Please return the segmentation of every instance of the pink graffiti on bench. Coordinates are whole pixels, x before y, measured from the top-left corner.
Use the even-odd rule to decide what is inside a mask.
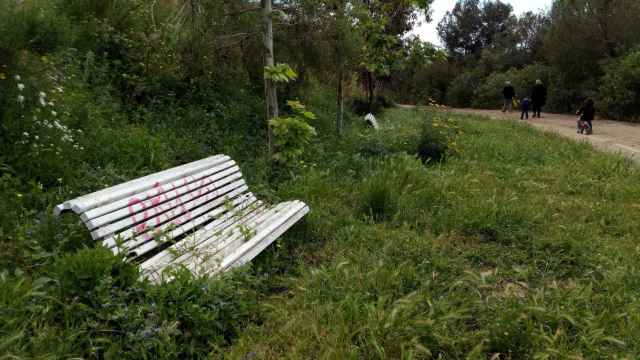
[[[154,235],[148,230],[152,227],[157,227],[170,220],[170,223],[175,226],[179,226],[193,219],[192,212],[187,206],[189,204],[192,209],[207,203],[211,200],[219,197],[219,191],[216,190],[215,178],[215,174],[190,183],[186,175],[181,179],[182,185],[178,186],[171,184],[171,189],[167,191],[163,185],[156,183],[143,199],[136,197],[132,197],[128,202],[128,208],[130,220],[134,226],[136,235],[143,236],[144,240],[150,240]]]

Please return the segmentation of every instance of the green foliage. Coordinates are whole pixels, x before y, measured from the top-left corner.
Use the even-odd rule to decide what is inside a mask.
[[[63,299],[81,299],[82,302],[90,304],[97,299],[95,291],[102,286],[101,281],[107,281],[115,286],[125,288],[133,286],[139,275],[137,267],[133,264],[125,262],[124,258],[114,256],[110,250],[100,247],[90,249],[84,249],[72,254],[65,255],[57,259],[53,266],[52,275],[59,280],[59,290]]]
[[[473,101],[475,94],[475,90],[481,83],[484,79],[481,73],[477,71],[471,71],[467,72],[464,72],[454,78],[449,86],[448,85],[446,96],[446,103],[455,107],[470,107]]]
[[[503,103],[503,98],[502,91],[506,81],[510,81],[513,85],[516,91],[516,99],[521,100],[525,97],[531,98],[531,93],[536,80],[540,79],[548,90],[548,96],[547,103],[544,107],[545,111],[562,112],[566,112],[573,108],[578,101],[563,86],[560,74],[552,68],[541,64],[534,64],[521,69],[512,69],[506,72],[497,72],[493,73],[481,84],[475,89],[471,105],[476,108],[497,109],[501,108]]]
[[[599,106],[603,113],[615,119],[637,120],[640,113],[640,72],[640,50],[634,50],[626,56],[619,59],[607,67],[600,90],[600,97]]]
[[[622,158],[593,151],[588,145],[570,142],[551,134],[542,134],[528,127],[481,118],[452,116],[462,129],[455,136],[461,150],[436,167],[424,167],[420,160],[401,154],[381,159],[364,158],[349,151],[373,142],[371,137],[348,132],[342,144],[329,142],[318,164],[287,184],[287,195],[305,197],[313,210],[307,221],[307,242],[320,241],[321,246],[298,247],[294,258],[305,260],[295,269],[295,278],[282,276],[287,292],[271,295],[266,302],[265,322],[251,326],[226,355],[232,358],[255,357],[311,358],[331,354],[337,357],[371,358],[436,357],[458,358],[635,357],[640,351],[640,344],[636,339],[638,315],[638,308],[636,284],[637,265],[635,236],[638,212],[633,200],[640,188],[634,180],[640,175],[636,167]],[[391,110],[381,117],[379,137],[385,145],[416,132],[424,122],[424,115],[413,111]]]
[[[421,160],[425,163],[439,162],[443,160],[447,152],[448,146],[447,135],[445,134],[437,128],[441,124],[435,124],[429,121],[426,121],[421,129],[420,140],[417,149],[417,154]]]
[[[264,78],[273,81],[277,83],[287,83],[291,81],[296,79],[298,75],[288,64],[279,63],[279,64],[272,66],[265,66],[264,71]]]
[[[397,214],[400,202],[414,191],[420,182],[420,178],[426,174],[421,163],[411,156],[404,154],[383,158],[377,165],[372,173],[368,174],[360,187],[360,212],[364,215],[378,222],[391,219]]]
[[[288,167],[295,165],[296,163],[304,153],[305,149],[310,143],[312,139],[316,134],[315,128],[308,124],[308,121],[316,119],[315,114],[307,110],[305,106],[298,101],[288,101],[287,103],[293,112],[293,116],[287,117],[281,117],[270,120],[269,124],[272,128],[275,139],[275,152],[272,157],[279,163]]]

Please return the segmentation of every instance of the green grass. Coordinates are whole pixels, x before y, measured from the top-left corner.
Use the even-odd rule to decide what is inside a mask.
[[[257,146],[242,152],[235,137],[215,147],[232,151],[255,189],[268,198],[303,199],[313,211],[244,270],[215,279],[195,279],[184,272],[173,282],[159,286],[137,281],[137,269],[102,249],[93,247],[84,230],[71,219],[52,220],[49,206],[72,194],[80,194],[108,184],[149,172],[141,164],[132,171],[124,164],[127,154],[111,148],[111,163],[95,175],[98,184],[83,176],[73,184],[49,188],[6,174],[0,180],[4,252],[16,255],[3,259],[0,280],[0,358],[233,358],[280,359],[324,358],[453,359],[637,358],[640,354],[640,267],[639,220],[640,170],[625,159],[514,123],[420,111],[388,110],[381,118],[382,129],[376,133],[351,119],[344,139],[337,139],[324,130],[307,151],[303,162],[293,175],[268,181],[266,162],[250,159]],[[207,143],[205,132],[191,139],[176,137],[173,142],[187,154]],[[163,154],[164,136],[153,135],[159,139],[155,150],[162,159],[153,169],[185,160],[180,156]],[[329,106],[315,98],[319,125],[331,130]],[[436,140],[440,161],[418,157],[427,142]],[[181,126],[167,124],[162,133],[170,134]],[[100,142],[87,145],[89,153],[99,151]]]
[[[385,114],[379,134],[353,132],[309,170],[282,188],[285,196],[303,198],[313,209],[307,221],[306,246],[297,246],[295,269],[271,281],[283,289],[261,303],[264,322],[250,326],[224,356],[230,358],[398,358],[486,359],[567,358],[637,358],[640,354],[640,267],[639,220],[640,171],[626,159],[594,151],[589,147],[517,124],[459,115],[452,119],[461,129],[453,140],[459,148],[447,156],[446,161],[424,167],[419,160],[400,155],[402,139],[414,139],[426,117],[420,112],[393,110]],[[390,150],[363,157],[348,150],[372,143],[389,145]],[[370,203],[389,205],[376,207],[383,216],[361,216]]]

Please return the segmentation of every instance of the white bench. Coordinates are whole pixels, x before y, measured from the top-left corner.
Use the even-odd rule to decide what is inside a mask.
[[[91,232],[91,236],[116,253],[126,252],[127,257],[140,263],[142,276],[156,282],[167,277],[165,270],[177,266],[184,266],[197,275],[222,271],[244,264],[255,257],[310,211],[308,206],[301,201],[290,201],[271,206],[260,201],[250,192],[236,163],[226,155],[218,155],[137,179],[65,202],[55,207],[55,216],[69,210],[76,213]]]

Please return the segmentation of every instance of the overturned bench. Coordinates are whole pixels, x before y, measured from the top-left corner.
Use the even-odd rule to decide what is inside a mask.
[[[55,216],[71,211],[78,215],[89,230],[94,240],[99,241],[115,253],[125,253],[128,258],[140,264],[142,276],[156,282],[164,278],[167,270],[176,267],[184,267],[197,275],[225,271],[249,262],[310,211],[308,206],[300,201],[283,202],[273,206],[258,200],[249,190],[236,163],[227,155],[217,155],[137,179],[65,202],[55,207]]]

